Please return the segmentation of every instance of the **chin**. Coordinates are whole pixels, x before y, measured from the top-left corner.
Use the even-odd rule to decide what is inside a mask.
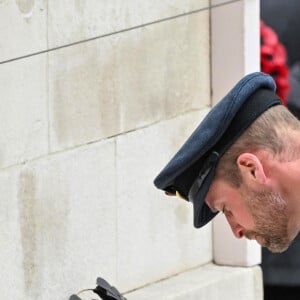
[[[280,243],[276,243],[270,244],[263,246],[264,247],[269,248],[267,249],[273,253],[280,253],[284,252],[288,249],[292,242],[293,241],[284,240],[286,241],[281,241]]]

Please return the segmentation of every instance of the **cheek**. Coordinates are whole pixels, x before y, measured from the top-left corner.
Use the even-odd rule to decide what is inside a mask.
[[[250,230],[255,228],[255,224],[254,219],[251,213],[249,208],[245,205],[242,204],[244,203],[241,203],[232,208],[232,215],[238,224],[245,228],[245,229]]]

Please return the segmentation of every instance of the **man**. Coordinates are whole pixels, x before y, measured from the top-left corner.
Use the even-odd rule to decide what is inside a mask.
[[[241,238],[255,239],[258,243],[274,252],[281,252],[287,249],[300,230],[300,201],[298,197],[300,190],[300,122],[284,107],[275,92],[276,86],[271,76],[258,72],[246,76],[213,108],[182,147],[155,179],[154,183],[158,188],[163,190],[169,195],[176,195],[193,203],[194,213],[194,226],[198,228],[204,226],[220,211],[224,213],[235,236]]]

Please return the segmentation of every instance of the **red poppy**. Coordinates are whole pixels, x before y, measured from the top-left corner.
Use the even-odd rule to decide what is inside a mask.
[[[289,79],[289,72],[287,64],[287,55],[285,47],[279,42],[277,35],[273,29],[267,26],[261,21],[260,27],[261,43],[260,53],[261,59],[261,71],[271,75],[276,83],[278,96],[282,99],[283,104],[286,104],[287,98],[289,91],[290,87],[288,77]]]

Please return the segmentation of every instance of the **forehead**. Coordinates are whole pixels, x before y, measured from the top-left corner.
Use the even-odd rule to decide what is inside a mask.
[[[215,179],[212,183],[206,197],[205,201],[208,206],[214,211],[215,210],[219,210],[222,208],[218,207],[234,200],[240,200],[240,194],[238,190],[230,185],[230,184],[223,180],[219,180]]]

